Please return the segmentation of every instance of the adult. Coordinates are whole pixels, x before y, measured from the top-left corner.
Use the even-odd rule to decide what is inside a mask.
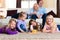
[[[43,14],[47,13],[46,12],[46,8],[43,7],[43,0],[39,0],[38,4],[39,6],[39,14],[38,14],[40,17],[41,18]]]
[[[27,12],[29,16],[27,17],[33,19],[39,18],[38,13],[39,15],[39,6],[36,2],[33,7],[34,8],[29,9],[29,11]]]

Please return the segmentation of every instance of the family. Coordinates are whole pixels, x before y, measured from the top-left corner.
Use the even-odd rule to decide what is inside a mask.
[[[50,33],[54,33],[59,31],[57,27],[57,24],[55,23],[53,15],[49,14],[48,16],[46,13],[46,10],[43,6],[42,8],[43,2],[44,1],[40,0],[39,3],[35,3],[33,7],[34,8],[32,8],[27,12],[21,12],[19,13],[18,18],[17,20],[13,18],[11,18],[8,24],[9,25],[6,25],[0,28],[0,33],[3,34],[7,34],[11,35],[16,34],[19,32],[21,33],[28,32],[32,32],[34,30],[38,31],[39,27],[37,26],[39,26],[37,22],[36,21],[37,17],[38,19],[42,18],[43,15],[46,14],[46,16],[44,25],[42,29],[42,32]],[[29,21],[29,27],[27,28],[25,20],[26,20],[27,15],[28,13],[28,19],[32,19]],[[26,13],[27,13],[27,14],[26,15]],[[43,24],[42,23],[42,25],[43,25]]]

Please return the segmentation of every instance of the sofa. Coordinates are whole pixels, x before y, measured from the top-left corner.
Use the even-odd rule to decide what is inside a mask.
[[[38,32],[36,33],[20,33],[13,35],[1,34],[0,35],[0,40],[60,40],[60,33],[46,33]],[[4,26],[2,25],[7,25],[9,21],[11,18],[12,17],[9,17],[5,19],[0,19],[0,27]],[[60,18],[54,18],[55,22],[56,20],[57,25],[60,25]],[[36,21],[42,24],[42,19],[36,19]],[[30,19],[27,19],[25,20],[27,25],[28,25]],[[60,26],[59,27],[60,29]]]
[[[12,17],[8,17],[5,19],[0,19],[0,27],[4,25],[7,25],[9,21],[11,18]],[[58,26],[59,30],[60,28],[60,18],[54,18],[55,21]],[[37,22],[41,24],[42,24],[42,19],[36,19]],[[31,19],[27,19],[25,20],[27,25],[29,24],[29,20]]]

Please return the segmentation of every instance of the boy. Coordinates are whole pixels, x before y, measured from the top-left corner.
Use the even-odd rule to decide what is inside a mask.
[[[27,28],[26,30],[26,25],[25,20],[27,16],[25,13],[26,12],[20,12],[17,22],[17,28],[19,32],[26,32]]]

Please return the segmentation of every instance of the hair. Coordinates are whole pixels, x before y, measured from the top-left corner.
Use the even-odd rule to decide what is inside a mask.
[[[36,2],[33,6],[34,9],[35,5],[38,7],[39,7],[39,6]]]
[[[38,31],[38,23],[33,19],[32,18],[29,22],[29,31],[30,29],[31,22],[36,22],[36,26],[35,26],[37,29]]]
[[[10,24],[13,20],[16,24],[16,20],[13,18],[9,20],[9,22]]]
[[[0,19],[4,19],[5,17],[2,15],[0,15]]]
[[[19,15],[19,17],[23,17],[23,14],[25,14],[25,12],[20,12]]]
[[[54,17],[51,15],[47,15],[46,20],[47,20],[48,17],[51,17],[52,19],[52,28],[55,28],[56,26],[56,22],[55,24]],[[46,25],[47,23],[47,22],[44,24]]]
[[[16,24],[16,19],[12,18],[9,20],[9,22],[7,26],[9,27],[10,23],[12,23],[13,20]]]
[[[38,5],[40,1],[44,1],[42,0],[38,0],[37,3]]]

